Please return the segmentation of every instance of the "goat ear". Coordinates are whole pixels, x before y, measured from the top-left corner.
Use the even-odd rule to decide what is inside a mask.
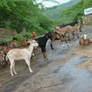
[[[29,39],[26,39],[26,43],[28,40]]]
[[[28,47],[30,44],[31,43],[27,43]]]

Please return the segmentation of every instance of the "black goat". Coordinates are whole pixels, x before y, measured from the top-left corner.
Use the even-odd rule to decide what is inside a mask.
[[[48,39],[52,40],[52,36],[51,32],[46,33],[44,36],[42,36],[34,39],[38,42],[40,49],[41,47],[41,50],[45,59],[48,59],[46,52],[46,44]],[[52,43],[51,45],[52,50],[53,48]]]
[[[74,26],[79,23],[78,22],[78,21],[76,21],[68,24],[64,24],[64,26],[69,26],[67,25]]]

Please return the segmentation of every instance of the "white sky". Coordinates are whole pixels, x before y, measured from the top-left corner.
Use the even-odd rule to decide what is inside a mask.
[[[51,7],[55,6],[59,4],[67,3],[68,2],[72,0],[55,0],[59,3],[52,2],[50,1],[38,0],[37,1],[37,3],[41,3],[45,6],[43,7]]]

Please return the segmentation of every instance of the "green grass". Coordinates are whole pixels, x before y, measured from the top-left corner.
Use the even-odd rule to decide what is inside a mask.
[[[1,41],[5,43],[6,42],[12,41],[12,38],[14,37],[8,37],[10,38],[6,38]]]

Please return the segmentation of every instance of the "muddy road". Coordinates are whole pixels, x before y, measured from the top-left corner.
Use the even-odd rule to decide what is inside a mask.
[[[89,56],[89,51],[90,53],[91,54],[91,47],[92,45],[86,47],[80,47],[78,44],[78,40],[74,41],[71,41],[68,45],[70,46],[67,46],[67,44],[61,45],[64,44],[59,41],[56,41],[54,44],[54,50],[51,50],[48,41],[47,48],[47,53],[49,60],[45,62],[41,54],[31,59],[31,65],[33,72],[34,73],[30,73],[27,66],[26,66],[25,62],[21,61],[17,61],[16,64],[16,70],[18,73],[19,74],[13,77],[10,76],[9,67],[8,67],[4,69],[0,70],[0,92],[92,92],[92,70],[89,70],[89,68],[84,66],[88,66],[88,65],[92,60],[91,55]],[[83,32],[86,32],[92,39],[92,34],[91,36],[92,30],[92,25],[88,25],[90,26],[83,27]],[[87,29],[87,33],[86,31]],[[90,59],[88,58],[90,57]],[[88,62],[89,60],[90,62]]]

